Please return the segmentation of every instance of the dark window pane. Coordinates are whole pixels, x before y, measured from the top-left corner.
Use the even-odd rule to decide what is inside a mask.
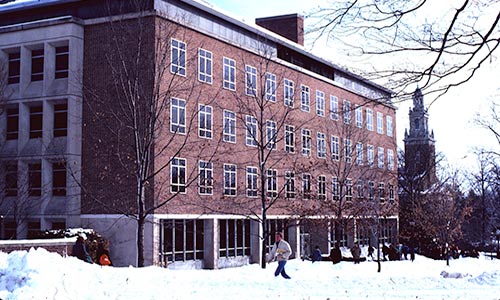
[[[69,55],[69,47],[67,46],[64,46],[60,47],[56,47],[56,57],[55,74],[55,78],[66,78],[68,77]]]
[[[32,60],[31,77],[31,81],[39,81],[43,80],[44,59],[44,52],[43,48],[38,50],[32,50]]]
[[[30,138],[41,138],[42,136],[42,127],[43,113],[43,109],[41,105],[39,106],[34,106],[30,107]]]
[[[14,108],[7,108],[7,126],[6,139],[9,140],[13,140],[18,139],[19,116],[19,110],[17,106]]]
[[[15,52],[17,53],[9,53],[8,72],[8,84],[12,84],[19,83],[20,79],[20,52]]]
[[[29,187],[29,196],[40,196],[41,194],[41,163],[34,163],[28,165]]]
[[[62,162],[64,163],[54,163],[53,166],[53,188],[52,192],[54,196],[65,196],[66,194],[66,163]]]
[[[65,103],[63,104],[58,104],[54,105],[54,137],[67,136],[67,104]]]

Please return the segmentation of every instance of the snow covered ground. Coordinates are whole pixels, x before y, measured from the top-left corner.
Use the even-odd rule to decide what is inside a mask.
[[[329,262],[312,263],[295,259],[288,262],[286,269],[292,279],[288,280],[281,277],[274,277],[275,263],[271,263],[266,270],[256,265],[220,270],[173,270],[156,267],[136,268],[131,267],[125,268],[103,267],[82,262],[73,257],[63,257],[54,253],[50,253],[43,249],[26,251],[17,251],[10,254],[0,253],[0,300],[24,299],[106,299],[150,300],[155,299],[250,299],[254,300],[267,299],[298,299],[302,300],[319,299],[459,299],[500,299],[500,260],[485,257],[452,259],[448,268],[445,261],[436,261],[417,255],[415,262],[406,261],[383,262],[381,274],[377,272],[377,264],[371,261],[363,262],[357,265],[347,261],[336,265]]]

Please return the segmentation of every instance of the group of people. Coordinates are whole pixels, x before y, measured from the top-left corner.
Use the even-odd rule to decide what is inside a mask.
[[[88,263],[96,263],[103,266],[112,266],[112,262],[111,260],[107,243],[103,241],[99,242],[97,248],[96,252],[95,261],[91,256],[87,250],[83,236],[78,236],[76,241],[72,249],[72,256],[76,257],[79,259]]]
[[[385,262],[388,258],[391,261],[397,260],[401,260],[403,259],[408,260],[408,255],[410,255],[410,260],[413,261],[415,260],[415,247],[404,244],[400,244],[396,245],[390,243],[388,247],[385,243],[382,248],[383,259]]]

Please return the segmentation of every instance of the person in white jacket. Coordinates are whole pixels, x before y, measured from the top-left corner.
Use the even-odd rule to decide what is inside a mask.
[[[284,240],[281,232],[277,232],[275,238],[275,243],[272,248],[271,252],[269,256],[268,262],[275,260],[278,262],[278,266],[275,272],[275,277],[281,274],[284,278],[288,279],[292,278],[286,274],[285,270],[285,266],[288,259],[292,253],[289,243]]]

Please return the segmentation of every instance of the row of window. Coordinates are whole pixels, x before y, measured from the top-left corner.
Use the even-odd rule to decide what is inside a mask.
[[[171,192],[177,193],[186,193],[186,159],[182,158],[173,158],[171,166]],[[214,171],[212,162],[200,160],[198,163],[199,178],[198,183],[198,193],[201,195],[212,195],[214,186],[213,181],[213,175]],[[237,166],[234,164],[223,164],[223,194],[227,196],[237,196]],[[352,200],[353,196],[352,188],[353,184],[351,178],[342,183],[336,177],[332,177],[330,183],[332,200],[338,200],[343,196],[347,201]],[[258,168],[253,166],[246,166],[246,197],[258,197]],[[268,169],[266,172],[265,192],[267,197],[272,198],[277,197],[279,193],[278,184],[278,171],[274,169]],[[375,196],[375,181],[368,181],[366,186],[364,180],[358,180],[356,183],[357,190],[356,197],[361,199],[367,196],[369,200],[373,200]],[[285,184],[284,189],[285,197],[291,199],[296,198],[296,179],[294,171],[285,171],[284,176]],[[313,198],[312,187],[312,183],[313,179],[311,174],[303,173],[301,176],[301,196],[304,200]],[[317,189],[317,198],[321,200],[327,200],[327,176],[321,175],[316,179]],[[384,202],[385,196],[385,183],[379,182],[377,190],[378,191],[377,198]],[[390,202],[394,200],[394,186],[389,183],[388,188]]]
[[[52,196],[66,196],[67,187],[66,186],[67,173],[66,162],[54,162],[52,165]],[[4,195],[7,197],[18,197],[20,188],[19,183],[18,165],[16,161],[8,162],[5,163],[5,184]],[[28,163],[28,196],[35,197],[41,196],[42,192],[42,165],[40,161]]]
[[[30,75],[30,79],[32,82],[44,80],[44,68],[45,62],[44,62],[46,53],[43,45],[31,45],[26,48],[29,49],[30,57],[26,62],[31,64]],[[16,84],[20,82],[22,65],[21,65],[24,61],[21,56],[21,48],[8,49],[8,76],[7,80],[8,84]],[[54,77],[55,79],[68,77],[69,59],[69,46],[65,45],[55,46],[54,58],[55,62]]]
[[[58,100],[57,103],[53,103],[53,118],[54,122],[53,127],[53,136],[58,137],[67,136],[67,129],[68,109],[66,100]],[[43,118],[43,102],[35,102],[29,104],[29,139],[42,138]],[[6,140],[17,140],[19,136],[20,117],[18,104],[8,105],[6,112],[7,121],[6,136]]]
[[[186,43],[173,39],[171,41],[171,72],[175,74],[186,76]],[[198,52],[198,80],[207,83],[212,83],[212,53],[199,47]],[[231,90],[236,90],[236,61],[229,58],[223,57],[223,88]],[[257,69],[250,65],[245,65],[245,94],[249,96],[257,96]],[[268,101],[276,102],[276,92],[277,88],[276,75],[268,72],[265,73],[265,96]],[[300,104],[301,111],[310,112],[311,100],[310,93],[310,87],[305,85],[301,85]],[[293,107],[294,89],[294,82],[288,79],[284,79],[284,103],[286,106]],[[315,93],[316,105],[316,115],[325,117],[325,93],[317,89]],[[330,95],[330,118],[333,120],[339,120],[339,101],[336,96]],[[347,100],[343,100],[342,107],[343,121],[347,124],[351,124],[351,102]],[[354,109],[355,115],[355,123],[359,128],[363,128],[363,113],[362,106],[356,105]],[[366,107],[366,129],[374,131],[373,116],[373,110]],[[384,129],[383,114],[377,111],[376,118],[377,133],[384,134]],[[386,132],[388,136],[393,137],[393,124],[391,116],[386,116]]]

